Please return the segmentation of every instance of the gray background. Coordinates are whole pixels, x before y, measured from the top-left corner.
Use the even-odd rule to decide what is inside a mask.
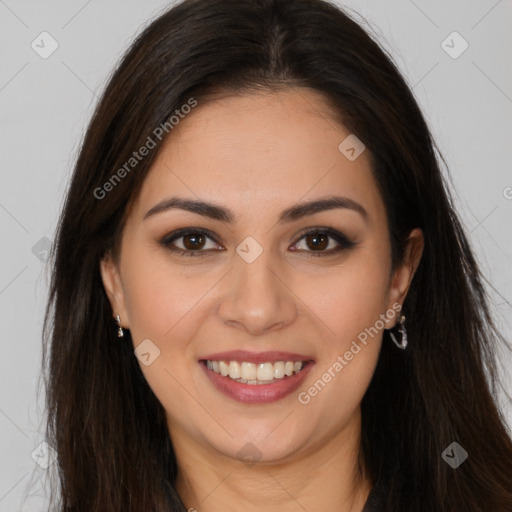
[[[146,23],[170,4],[162,1],[129,2],[117,0],[37,1],[0,0],[0,28],[1,64],[0,72],[1,154],[0,223],[1,234],[0,297],[1,332],[0,443],[0,511],[42,510],[44,491],[40,479],[46,472],[30,456],[43,440],[43,392],[37,393],[41,349],[40,336],[48,283],[44,260],[45,248],[53,236],[68,179],[86,125],[109,73],[134,37]],[[457,206],[468,231],[482,269],[488,280],[496,318],[508,340],[512,338],[511,310],[512,296],[512,241],[510,225],[512,218],[512,126],[511,33],[512,7],[511,0],[375,1],[344,1],[368,20],[368,27],[391,53],[406,77],[422,107],[451,172]],[[470,44],[466,52],[452,59],[441,44],[455,30]],[[46,30],[58,42],[58,49],[45,60],[31,47],[33,41],[43,47],[39,35]],[[459,53],[462,42],[451,36],[444,45],[448,51]],[[512,406],[503,394],[500,403],[512,426]],[[502,361],[509,366],[512,361],[507,354]],[[512,381],[506,380],[507,391],[512,392]],[[45,52],[50,48],[50,40],[45,38]]]

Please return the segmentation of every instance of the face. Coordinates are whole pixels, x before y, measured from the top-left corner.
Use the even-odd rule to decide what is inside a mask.
[[[224,98],[198,107],[175,127],[144,182],[136,202],[131,207],[122,236],[119,259],[115,262],[108,256],[101,263],[102,277],[115,315],[119,313],[123,327],[129,328],[144,376],[166,411],[171,439],[176,443],[195,444],[220,456],[239,459],[252,455],[261,461],[280,462],[304,455],[359,429],[360,403],[371,379],[379,354],[383,329],[394,327],[419,257],[422,233],[412,232],[404,264],[392,272],[389,235],[384,205],[372,175],[366,150],[359,155],[340,145],[351,133],[331,119],[321,96],[307,89],[291,89],[284,92]],[[216,208],[198,207],[182,208],[171,199],[208,203]],[[317,208],[303,206],[318,201]]]

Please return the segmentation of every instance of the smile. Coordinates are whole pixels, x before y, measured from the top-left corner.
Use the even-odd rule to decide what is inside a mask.
[[[215,361],[207,360],[206,365],[209,370],[213,370],[215,373],[234,380],[237,382],[253,385],[257,385],[268,384],[280,379],[291,376],[300,372],[304,366],[305,362],[301,361],[296,362],[292,361],[282,361],[261,363],[257,364],[245,361],[241,362],[235,361]]]
[[[265,404],[275,402],[288,396],[297,389],[315,364],[314,360],[295,361],[289,360],[285,361],[263,362],[255,363],[242,360],[242,361],[219,359],[205,359],[199,361],[200,365],[214,389],[233,400],[246,404]]]

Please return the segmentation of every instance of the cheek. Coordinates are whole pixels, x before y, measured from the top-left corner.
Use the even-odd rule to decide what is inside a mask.
[[[341,350],[362,332],[375,325],[381,314],[386,312],[389,279],[388,272],[388,262],[377,253],[369,250],[365,250],[353,255],[347,262],[337,267],[333,267],[314,275],[297,272],[298,283],[295,289],[308,290],[300,294],[308,308],[326,328],[326,332],[331,344]]]
[[[186,410],[191,406],[190,393],[196,395],[190,380],[190,363],[194,337],[197,330],[204,321],[204,309],[209,302],[201,299],[214,284],[216,280],[206,274],[204,279],[193,279],[186,277],[186,272],[161,257],[157,257],[147,249],[139,252],[133,251],[125,258],[124,265],[125,301],[130,321],[130,330],[135,348],[144,340],[149,339],[158,348],[150,347],[151,361],[149,365],[140,365],[145,378],[153,391],[167,411]]]
[[[302,389],[297,399],[302,406],[310,408],[311,418],[323,414],[333,429],[341,422],[347,421],[362,399],[373,375],[380,351],[384,324],[381,317],[387,310],[388,262],[380,253],[368,248],[336,270],[308,282],[307,304],[326,328],[324,341],[321,351],[322,355],[316,365],[314,379],[310,386]]]
[[[193,310],[194,306],[204,293],[205,288],[210,280],[189,279],[183,270],[162,258],[157,258],[148,251],[141,251],[140,254],[133,252],[126,258],[124,278],[125,286],[125,300],[130,320],[130,328],[135,342],[138,338],[153,337],[159,340],[163,340],[179,329],[181,321]]]
[[[382,336],[378,335],[366,346],[361,344],[357,351],[348,350],[352,355],[349,361],[346,356],[346,352],[334,354],[328,363],[317,368],[317,373],[308,386],[301,389],[297,396],[300,415],[304,422],[299,428],[315,427],[315,423],[321,418],[322,429],[312,428],[317,441],[323,437],[329,438],[341,430],[352,421],[370,383],[377,363]]]

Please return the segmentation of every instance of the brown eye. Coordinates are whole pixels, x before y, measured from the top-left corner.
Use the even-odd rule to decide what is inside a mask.
[[[189,256],[200,256],[209,253],[213,250],[218,250],[219,246],[214,237],[208,232],[201,229],[182,229],[165,236],[160,242],[160,244],[170,251]],[[209,241],[211,241],[209,248],[208,245]]]
[[[305,237],[306,243],[311,249],[316,250],[320,250],[324,249],[328,246],[329,242],[329,236],[323,233],[316,234],[310,234]]]
[[[182,237],[185,248],[191,250],[198,249],[202,249],[205,243],[206,238],[203,234],[199,233],[194,233],[192,234],[188,234]]]
[[[332,255],[341,251],[355,246],[357,243],[350,240],[343,234],[335,230],[328,228],[313,228],[304,234],[296,245],[290,250],[294,251],[310,253],[311,256],[325,256]],[[304,240],[305,249],[299,249],[295,248]]]

